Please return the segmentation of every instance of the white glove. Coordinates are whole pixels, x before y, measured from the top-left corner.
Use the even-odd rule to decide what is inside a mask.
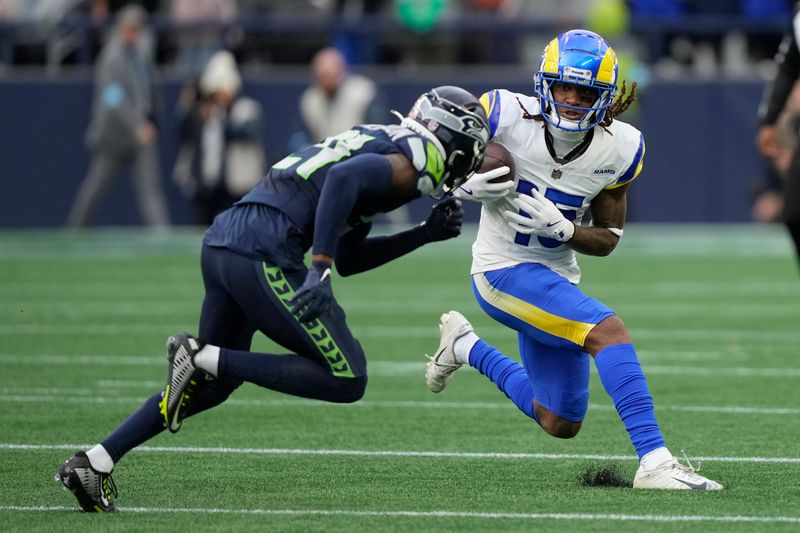
[[[555,239],[561,242],[567,242],[573,237],[575,230],[574,224],[565,218],[563,214],[554,204],[538,191],[534,189],[531,196],[520,194],[509,202],[529,215],[529,218],[516,212],[505,210],[504,214],[510,227],[516,231],[525,234],[532,234]]]
[[[503,197],[515,189],[514,179],[492,184],[488,181],[508,174],[511,170],[506,166],[502,166],[495,169],[482,173],[474,173],[459,187],[452,193],[459,199],[475,201],[492,201]]]

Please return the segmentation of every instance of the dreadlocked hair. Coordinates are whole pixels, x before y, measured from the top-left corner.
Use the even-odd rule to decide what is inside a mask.
[[[626,95],[627,89],[626,82],[623,81],[618,95],[611,106],[607,109],[602,121],[598,124],[605,128],[611,125],[613,119],[626,111],[637,99],[636,95],[637,83],[632,81],[630,93]]]
[[[523,112],[522,118],[528,120],[543,120],[542,114],[536,115],[532,115],[524,106],[520,100],[519,97],[515,97],[519,106]]]

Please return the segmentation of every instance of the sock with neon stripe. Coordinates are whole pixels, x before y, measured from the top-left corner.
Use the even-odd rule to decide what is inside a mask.
[[[533,410],[533,389],[524,367],[484,341],[480,338],[472,347],[469,353],[469,364],[489,379],[524,413],[538,423],[539,422]]]
[[[608,346],[596,354],[595,363],[602,383],[606,391],[612,399],[615,407],[628,433],[640,459],[648,453],[659,448],[664,447],[665,443],[656,420],[653,402],[633,345],[629,344],[616,344]]]

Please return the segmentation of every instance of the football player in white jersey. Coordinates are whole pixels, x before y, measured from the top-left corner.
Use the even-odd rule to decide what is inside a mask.
[[[635,99],[635,84],[627,96],[624,83],[617,98],[617,62],[615,52],[601,36],[586,30],[571,30],[552,40],[544,50],[541,65],[535,76],[535,97],[494,89],[480,98],[489,116],[491,139],[506,146],[515,162],[515,179],[498,184],[495,178],[509,171],[506,167],[474,175],[455,195],[483,202],[478,237],[473,246],[472,280],[475,297],[487,314],[518,333],[521,365],[478,337],[467,319],[455,310],[441,315],[441,343],[425,371],[429,390],[440,393],[458,368],[467,363],[495,383],[520,410],[538,423],[547,433],[560,438],[573,438],[580,429],[588,407],[590,362],[593,357],[603,386],[612,399],[641,461],[633,482],[634,488],[718,490],[723,486],[696,473],[692,467],[680,464],[667,449],[655,417],[653,403],[628,330],[612,310],[579,290],[580,273],[575,252],[602,257],[612,253],[623,233],[628,185],[640,174],[645,147],[642,135],[634,126],[615,120]]]

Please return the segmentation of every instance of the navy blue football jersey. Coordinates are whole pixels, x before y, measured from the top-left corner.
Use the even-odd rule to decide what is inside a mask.
[[[342,232],[359,224],[368,223],[376,214],[388,212],[416,198],[434,192],[445,175],[443,155],[429,139],[401,125],[361,125],[290,155],[273,165],[262,181],[231,208],[217,217],[205,237],[204,243],[211,246],[225,247],[251,257],[270,259],[284,266],[297,263],[312,244],[316,211],[321,192],[329,171],[334,164],[355,156],[368,153],[383,154],[402,153],[412,162],[417,174],[417,189],[409,198],[388,199],[383,202],[357,202],[347,220],[347,227],[341,228]]]

